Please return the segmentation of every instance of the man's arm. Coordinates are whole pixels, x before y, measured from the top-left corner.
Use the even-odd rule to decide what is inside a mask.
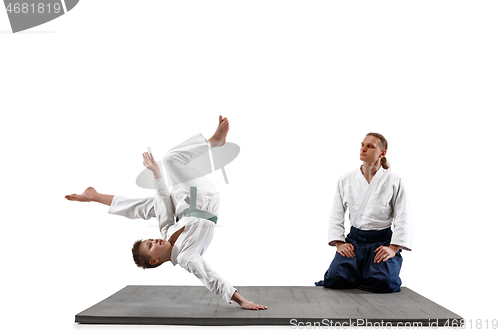
[[[412,221],[409,204],[404,184],[400,178],[398,184],[393,186],[394,188],[393,209],[394,209],[393,213],[394,221],[393,219],[394,231],[391,240],[391,245],[398,246],[404,250],[411,251],[412,246],[413,230]]]
[[[333,202],[329,219],[328,232],[328,241],[330,246],[337,246],[336,241],[340,241],[342,245],[345,241],[345,239],[344,232],[345,234],[344,221],[345,214],[347,207],[343,198],[343,180],[344,179],[340,178],[334,192]]]

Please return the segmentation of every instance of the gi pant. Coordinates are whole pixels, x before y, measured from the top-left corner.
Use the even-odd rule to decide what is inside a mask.
[[[392,232],[391,228],[375,231],[366,231],[351,227],[350,233],[346,238],[346,243],[353,244],[355,257],[345,257],[337,252],[329,268],[324,276],[324,280],[315,283],[316,286],[323,286],[327,288],[338,289],[351,289],[356,288],[367,291],[381,293],[388,293],[400,291],[401,281],[399,275],[402,263],[401,250],[398,251],[394,257],[384,262],[378,263],[374,263],[375,251],[379,246],[389,246],[391,240]]]

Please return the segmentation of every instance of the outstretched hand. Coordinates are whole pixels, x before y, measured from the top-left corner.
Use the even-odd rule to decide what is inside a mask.
[[[153,172],[155,179],[160,178],[161,178],[161,174],[160,169],[158,165],[151,154],[148,152],[146,152],[142,154],[143,156],[143,164],[145,167]]]
[[[159,166],[158,165],[151,154],[147,152],[146,152],[142,154],[143,156],[143,165],[147,168],[152,171],[159,170]]]

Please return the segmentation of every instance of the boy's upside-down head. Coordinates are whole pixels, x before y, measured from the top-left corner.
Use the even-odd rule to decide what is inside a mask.
[[[140,267],[144,269],[149,268],[154,268],[160,266],[164,262],[170,260],[170,256],[172,245],[168,241],[161,239],[148,239],[146,240],[137,240],[133,245],[132,252],[134,261],[138,267]]]

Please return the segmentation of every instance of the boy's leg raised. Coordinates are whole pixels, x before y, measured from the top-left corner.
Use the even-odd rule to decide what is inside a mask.
[[[150,198],[130,199],[123,196],[111,195],[104,194],[97,192],[94,188],[89,187],[81,194],[76,194],[66,195],[65,198],[70,201],[87,202],[97,202],[105,205],[110,206],[108,213],[123,216],[132,219],[140,218],[146,220],[152,217],[156,217],[154,206],[154,198]]]
[[[189,188],[193,186],[198,188],[198,193],[201,195],[213,193],[217,192],[215,188],[205,175],[207,173],[192,166],[191,162],[206,153],[206,162],[210,163],[208,155],[209,149],[224,145],[229,128],[229,123],[227,118],[219,117],[219,122],[216,130],[213,136],[208,141],[202,134],[197,134],[173,148],[167,153],[163,159],[164,165],[167,171],[167,176],[171,185],[173,185],[173,191],[183,190],[189,193]]]

